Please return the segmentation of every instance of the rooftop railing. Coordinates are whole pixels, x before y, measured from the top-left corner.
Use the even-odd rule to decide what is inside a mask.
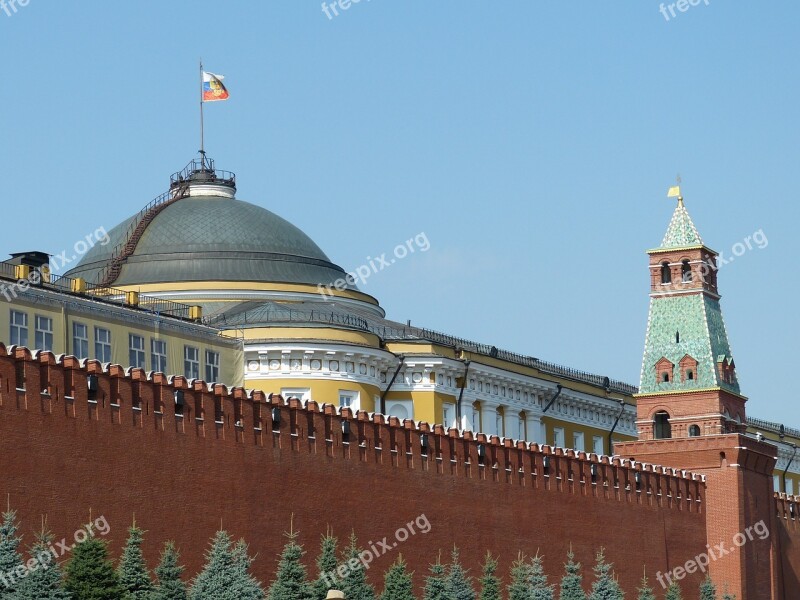
[[[162,315],[187,320],[194,320],[191,306],[164,299],[139,294],[132,297],[126,291],[88,282],[84,280],[51,274],[48,279],[42,280],[35,284],[31,283],[31,288],[49,290],[57,292],[91,299],[96,301],[139,310],[158,315]],[[0,262],[0,278],[16,281],[15,265]],[[136,298],[135,302],[131,302],[132,298]]]

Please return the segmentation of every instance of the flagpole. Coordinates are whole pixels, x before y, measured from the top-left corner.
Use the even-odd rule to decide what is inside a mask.
[[[200,71],[199,76],[200,90],[200,140],[201,168],[205,169],[204,133],[204,128],[203,83],[203,70],[202,59],[200,59],[199,66]]]

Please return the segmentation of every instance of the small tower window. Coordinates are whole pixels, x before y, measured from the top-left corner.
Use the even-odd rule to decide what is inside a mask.
[[[669,382],[669,373],[666,372],[662,374],[662,381],[665,382]]]
[[[694,373],[692,370],[688,370],[687,373],[687,379],[691,381],[692,380],[694,380]]]
[[[682,275],[682,282],[687,283],[692,282],[692,274],[691,267],[688,260],[683,260],[681,269]]]
[[[654,420],[654,435],[655,439],[669,439],[672,437],[671,432],[671,426],[669,420],[669,414],[663,411],[655,413]]]
[[[672,279],[671,274],[671,270],[668,262],[664,262],[661,266],[661,283],[666,284],[671,283]]]
[[[700,427],[697,425],[692,425],[689,427],[688,434],[689,432],[689,437],[699,437],[701,432],[700,431]]]
[[[679,343],[680,343],[680,334],[676,330],[675,339],[676,344]]]

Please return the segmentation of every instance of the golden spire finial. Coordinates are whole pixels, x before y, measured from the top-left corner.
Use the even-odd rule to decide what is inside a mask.
[[[683,205],[683,197],[681,193],[681,187],[682,179],[678,173],[676,180],[677,185],[669,188],[668,193],[668,197],[678,197],[678,205],[681,206]]]

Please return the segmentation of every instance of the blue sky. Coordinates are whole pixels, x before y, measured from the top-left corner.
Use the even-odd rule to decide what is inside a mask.
[[[182,168],[198,150],[197,61],[225,76],[232,100],[207,106],[206,147],[219,167],[237,172],[240,198],[276,211],[308,233],[336,263],[349,270],[424,231],[431,245],[373,276],[362,289],[378,298],[391,317],[638,384],[648,305],[647,249],[659,244],[674,206],[664,195],[680,171],[688,208],[706,243],[726,255],[747,236],[762,229],[769,246],[744,253],[720,272],[723,309],[749,414],[800,427],[800,412],[785,380],[800,322],[796,309],[798,238],[797,174],[799,89],[795,64],[800,48],[796,30],[800,5],[789,0],[764,3],[703,2],[667,20],[654,0],[619,2],[461,2],[409,0],[363,0],[329,20],[316,0],[125,2],[32,0],[10,16],[0,11],[0,50],[3,56],[2,143],[3,252],[35,249],[58,253],[101,226],[109,229],[166,189],[169,174]]]

